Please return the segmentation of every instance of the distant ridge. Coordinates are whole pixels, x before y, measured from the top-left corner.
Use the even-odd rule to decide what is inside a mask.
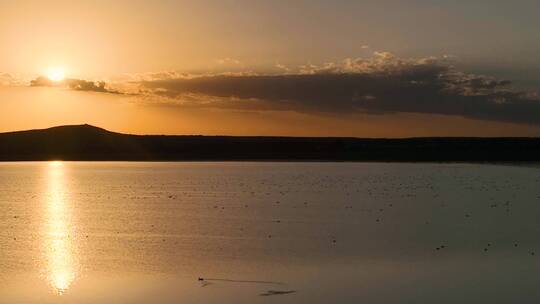
[[[368,139],[341,137],[271,137],[249,136],[208,136],[190,135],[176,136],[154,135],[131,135],[111,132],[91,125],[73,125],[34,130],[0,133],[0,161],[74,160],[178,161],[197,160],[252,160],[313,161],[461,161],[488,162],[498,161],[515,162],[540,162],[540,138],[492,138],[440,137],[397,139]]]

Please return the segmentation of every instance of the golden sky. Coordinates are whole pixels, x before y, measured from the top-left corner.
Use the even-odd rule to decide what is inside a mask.
[[[523,1],[511,11],[507,1],[454,1],[450,3],[415,0],[405,3],[398,1],[234,1],[0,1],[0,131],[7,131],[86,123],[112,130],[131,133],[392,137],[429,136],[540,136],[540,96],[536,91],[540,85],[540,22],[534,13],[535,1]]]

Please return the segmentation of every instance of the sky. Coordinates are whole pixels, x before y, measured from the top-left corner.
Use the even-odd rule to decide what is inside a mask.
[[[114,131],[141,134],[185,134],[394,137],[437,136],[540,136],[540,21],[537,1],[461,0],[360,1],[330,0],[290,1],[227,0],[171,1],[0,1],[0,132],[87,123]]]

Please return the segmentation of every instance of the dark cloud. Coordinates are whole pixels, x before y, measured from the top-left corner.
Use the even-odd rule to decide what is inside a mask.
[[[35,87],[42,86],[54,87],[55,86],[63,86],[67,87],[73,90],[80,91],[97,92],[104,93],[121,94],[117,91],[112,89],[107,88],[107,83],[102,81],[90,81],[79,79],[66,79],[62,81],[58,82],[53,81],[46,77],[40,76],[30,82],[30,85]]]
[[[346,60],[338,64],[330,63],[320,66],[311,65],[302,67],[295,73],[276,75],[221,75],[145,81],[140,82],[143,94],[159,96],[180,104],[193,106],[258,110],[286,110],[323,113],[421,113],[455,115],[476,119],[521,123],[540,124],[540,99],[536,94],[512,90],[510,81],[463,73],[455,70],[447,58],[428,58],[417,60],[402,60],[388,53],[377,53],[373,59]]]

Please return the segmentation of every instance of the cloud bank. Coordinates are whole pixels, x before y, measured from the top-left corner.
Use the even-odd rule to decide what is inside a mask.
[[[45,86],[48,87],[63,86],[67,87],[72,90],[92,92],[105,93],[120,94],[120,92],[116,90],[108,88],[108,84],[103,81],[91,81],[79,79],[66,79],[60,82],[53,81],[48,78],[40,76],[30,82],[30,86],[35,87]]]
[[[119,94],[138,96],[137,102],[188,108],[205,108],[246,111],[291,111],[321,115],[328,114],[351,114],[366,113],[370,114],[409,113],[449,115],[481,120],[540,125],[540,94],[513,89],[511,81],[498,79],[492,77],[461,72],[453,66],[454,59],[450,56],[409,59],[399,58],[388,52],[375,52],[371,58],[347,59],[337,63],[313,64],[291,67],[277,63],[273,73],[256,73],[251,71],[223,73],[192,74],[173,71],[126,75],[106,82],[77,79],[66,79],[59,83],[44,77],[38,77],[30,82],[30,86],[61,86],[78,91]],[[15,83],[15,78],[8,74],[0,74],[0,83]],[[222,60],[224,64],[237,61],[227,58]]]
[[[160,97],[164,103],[184,106],[263,111],[267,110],[282,111],[294,111],[314,113],[413,113],[455,115],[474,119],[531,124],[540,124],[540,99],[538,94],[513,90],[510,81],[459,72],[454,68],[450,57],[411,59],[400,59],[387,52],[376,52],[372,58],[347,59],[339,63],[328,63],[321,65],[304,65],[295,69],[280,67],[285,72],[280,74],[216,75],[170,77],[139,81],[140,94],[150,97]]]

